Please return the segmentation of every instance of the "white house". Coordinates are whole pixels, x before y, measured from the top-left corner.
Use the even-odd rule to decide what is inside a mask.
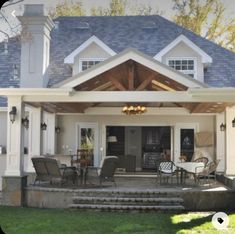
[[[0,145],[6,148],[6,155],[0,155],[0,173],[6,177],[17,177],[20,182],[23,175],[34,172],[31,161],[32,156],[46,154],[61,154],[66,155],[75,154],[77,149],[81,147],[88,130],[91,137],[91,142],[94,153],[93,165],[98,166],[101,158],[108,154],[132,154],[136,156],[135,171],[151,168],[151,160],[148,160],[148,153],[155,153],[155,157],[164,150],[172,161],[177,161],[183,153],[190,161],[194,152],[198,150],[213,160],[221,159],[217,171],[227,176],[235,176],[235,148],[233,147],[235,135],[235,110],[234,106],[235,102],[235,54],[159,16],[82,17],[60,17],[54,21],[44,14],[43,5],[25,5],[24,15],[18,17],[23,26],[22,39],[18,42],[15,37],[2,44],[0,59],[1,63],[0,84],[1,106]],[[126,114],[121,111],[126,106],[142,106],[148,110],[142,114]],[[200,145],[193,138],[207,132],[210,136],[209,143]],[[22,125],[22,121],[26,116],[30,122],[28,130]],[[9,112],[16,110],[14,122],[10,121]],[[108,142],[108,136],[116,136],[117,142]],[[46,130],[42,130],[41,126],[44,122],[47,126]],[[226,127],[221,130],[221,124]]]

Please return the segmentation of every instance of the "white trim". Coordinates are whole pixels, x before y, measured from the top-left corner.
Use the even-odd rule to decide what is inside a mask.
[[[154,60],[155,59],[161,62],[162,61],[162,57],[176,46],[181,42],[185,43],[185,44],[193,50],[202,57],[202,63],[207,64],[209,64],[213,62],[213,60],[211,56],[210,56],[206,53],[199,47],[190,40],[185,36],[181,34],[180,36],[179,36],[174,40],[158,53],[154,56]]]
[[[82,69],[82,62],[87,61],[87,62],[92,61],[97,61],[101,62],[107,59],[108,58],[99,58],[94,57],[90,58],[80,58],[79,61],[79,72],[85,71],[83,70]]]
[[[90,45],[93,43],[97,44],[100,47],[105,51],[112,56],[113,56],[117,53],[114,51],[103,42],[97,37],[94,35],[87,40],[83,43],[76,49],[64,59],[64,63],[69,64],[74,64],[74,59],[76,56]]]
[[[166,60],[168,67],[169,65],[169,60],[182,60],[180,61],[185,60],[193,60],[194,62],[194,71],[193,69],[191,73],[190,70],[176,70],[179,71],[186,75],[193,73],[194,75],[194,77],[193,78],[197,80],[198,80],[197,73],[197,68],[198,70],[197,64],[198,66],[197,59],[196,57],[184,57],[176,56],[178,57],[174,56],[176,57],[167,57]]]
[[[125,62],[129,60],[132,60],[145,66],[169,78],[190,88],[195,87],[199,88],[203,87],[207,87],[207,85],[179,72],[172,68],[166,65],[161,63],[150,57],[134,49],[128,49],[121,52],[121,53],[106,60],[100,64],[97,64],[96,66],[74,76],[60,83],[55,85],[54,87],[62,87],[67,88],[74,87],[87,81]]]
[[[6,107],[0,107],[0,112],[7,112],[8,110],[8,108]]]

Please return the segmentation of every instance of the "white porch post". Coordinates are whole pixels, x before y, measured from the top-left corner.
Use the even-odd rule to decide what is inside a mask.
[[[8,97],[8,109],[7,130],[7,158],[5,176],[22,176],[23,172],[23,162],[24,158],[23,149],[23,138],[24,140],[23,133],[22,125],[21,123],[24,110],[22,102],[22,97],[20,96],[15,96],[11,97]],[[15,106],[17,111],[15,121],[12,123],[10,120],[9,112],[11,111],[13,106]]]
[[[217,172],[225,172],[225,159],[226,161],[225,153],[225,149],[226,147],[225,142],[226,132],[220,130],[220,126],[222,123],[225,124],[225,113],[221,113],[216,115],[216,156],[220,161],[220,162],[217,168]]]
[[[232,127],[232,120],[234,119],[235,115],[235,109],[234,107],[232,108],[226,108],[226,163],[225,168],[226,166],[226,170],[225,174],[229,176],[232,175],[234,176],[235,174],[235,166],[234,168],[235,162],[235,148],[234,144],[235,134],[235,128]]]
[[[43,154],[55,154],[56,135],[55,130],[56,119],[56,115],[52,113],[43,112],[43,123],[44,121],[47,125],[47,129],[46,130],[42,132],[43,141],[43,145],[42,150]]]
[[[27,163],[27,167],[25,170],[26,172],[31,173],[35,171],[32,164],[31,158],[35,156],[38,156],[42,153],[40,152],[41,146],[41,108],[30,108],[29,113],[29,130],[28,128],[29,134],[29,139]]]

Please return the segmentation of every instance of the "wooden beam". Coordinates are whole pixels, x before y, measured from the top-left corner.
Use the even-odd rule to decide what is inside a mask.
[[[130,61],[127,66],[128,66],[128,90],[133,91],[134,89],[134,80],[135,70],[135,66],[133,61]]]
[[[104,83],[101,85],[93,89],[93,91],[102,91],[110,87],[110,85],[111,87],[113,83],[111,81],[107,81],[109,82]]]
[[[152,83],[157,86],[163,89],[163,90],[170,91],[174,91],[176,90],[172,88],[156,80],[152,80]]]
[[[136,91],[141,91],[145,89],[151,82],[154,78],[155,76],[155,74],[151,74],[148,78],[143,81],[137,88]]]
[[[109,78],[110,80],[118,90],[122,91],[126,91],[126,89],[123,85],[123,84],[118,81],[118,80],[110,76]]]

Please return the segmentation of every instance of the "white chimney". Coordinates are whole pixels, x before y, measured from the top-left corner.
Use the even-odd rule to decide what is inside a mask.
[[[45,15],[44,8],[43,4],[32,4],[24,6],[24,12],[23,16],[17,16],[22,25],[21,42],[21,72],[20,87],[46,87],[48,82],[47,71],[49,65],[50,45],[50,31],[54,26],[53,22],[49,17]]]

